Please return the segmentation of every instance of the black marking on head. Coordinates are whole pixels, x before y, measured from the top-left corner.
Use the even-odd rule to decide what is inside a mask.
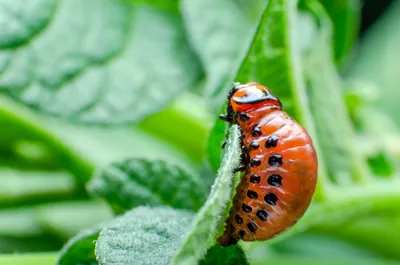
[[[262,133],[261,129],[259,125],[256,125],[253,129],[251,134],[252,134],[253,137],[261,136],[262,134]]]
[[[243,223],[243,221],[242,217],[237,214],[236,213],[235,218],[236,223],[241,224]]]
[[[233,99],[236,103],[240,105],[247,104],[255,104],[260,103],[264,101],[275,101],[279,103],[280,106],[282,104],[281,103],[279,99],[274,96],[266,89],[263,91],[255,87],[254,87],[249,86],[246,94],[240,97],[234,97]]]
[[[244,122],[248,121],[251,117],[248,113],[244,112],[240,113],[239,112],[238,117],[239,119]]]
[[[257,227],[255,223],[251,222],[250,221],[247,225],[248,229],[253,233],[255,233],[257,229]]]
[[[281,182],[282,178],[280,175],[276,174],[273,174],[269,176],[267,181],[268,183],[269,184],[276,187],[279,186],[283,185],[282,184]]]
[[[259,143],[256,141],[252,141],[254,142],[251,142],[249,146],[249,150],[254,150],[259,148]]]
[[[245,236],[246,232],[244,230],[240,230],[239,233],[240,238],[243,238]]]
[[[267,148],[271,148],[276,147],[277,143],[278,143],[279,137],[276,135],[272,135],[269,137],[268,138],[265,143],[265,147]]]
[[[258,210],[256,214],[257,217],[262,221],[266,221],[268,216],[268,213],[264,210]]]
[[[276,203],[278,199],[278,197],[273,193],[269,193],[265,195],[264,200],[265,200],[267,204],[272,205],[276,205]]]
[[[253,158],[250,162],[250,167],[256,167],[261,165],[261,161],[259,159],[255,158]]]
[[[243,203],[242,206],[242,210],[247,213],[251,212],[252,210],[253,209],[249,206]]]
[[[250,176],[250,182],[254,183],[255,184],[261,183],[260,182],[261,178],[259,178],[261,177],[255,174],[254,174]]]
[[[251,199],[256,199],[258,198],[258,194],[254,191],[252,190],[248,190],[247,192],[247,196]]]
[[[268,161],[269,165],[274,166],[281,166],[282,164],[282,156],[278,154],[275,154],[271,155],[268,159]]]

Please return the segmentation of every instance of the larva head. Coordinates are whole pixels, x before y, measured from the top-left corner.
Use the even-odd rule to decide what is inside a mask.
[[[233,112],[238,113],[246,111],[250,109],[260,108],[269,106],[280,109],[283,107],[279,99],[272,94],[267,88],[255,82],[251,82],[246,84],[238,84],[233,87],[230,93],[228,98],[230,107]]]

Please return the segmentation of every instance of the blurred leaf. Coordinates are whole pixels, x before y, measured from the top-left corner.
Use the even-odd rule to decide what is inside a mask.
[[[113,215],[108,206],[104,203],[96,201],[66,201],[68,202],[45,204],[36,208],[38,220],[43,228],[48,232],[51,233],[62,240],[67,240],[83,229],[89,228],[96,224],[113,219]]]
[[[359,50],[352,66],[346,74],[348,79],[359,80],[359,79],[370,82],[380,89],[376,101],[379,108],[391,116],[400,127],[400,117],[398,114],[398,100],[400,97],[400,80],[398,74],[400,51],[398,48],[400,44],[400,35],[398,19],[400,12],[400,1],[393,1],[392,5],[388,8],[384,15],[368,30],[359,47]]]
[[[183,162],[193,166],[194,164],[180,151],[169,144],[147,133],[143,129],[126,127],[112,128],[82,127],[51,119],[42,117],[30,111],[27,107],[23,106],[4,96],[0,96],[0,116],[6,121],[7,126],[16,126],[19,130],[23,131],[36,141],[45,144],[55,159],[59,161],[62,166],[72,172],[77,178],[81,182],[87,181],[91,176],[95,167],[107,165],[112,161],[120,160],[129,157],[135,157]]]
[[[77,194],[77,188],[74,177],[66,172],[27,171],[9,168],[0,168],[0,205],[5,205],[22,203],[35,202],[42,200],[52,200],[71,197]]]
[[[386,153],[382,152],[378,152],[375,156],[369,157],[368,158],[368,163],[373,173],[378,176],[388,177],[393,175],[395,172],[394,164],[391,158]]]
[[[333,259],[337,257],[348,259],[364,259],[381,258],[377,254],[368,251],[353,244],[337,238],[338,237],[323,234],[311,233],[302,233],[292,237],[288,240],[283,241],[273,246],[273,250],[276,251],[278,255],[298,255],[304,257],[308,257],[317,259],[322,258],[329,259]]]
[[[334,176],[339,182],[343,180],[347,182],[352,178],[359,181],[367,179],[369,174],[366,164],[360,154],[355,147],[355,135],[341,90],[342,88],[340,80],[333,63],[333,58],[330,45],[332,29],[327,15],[319,2],[314,0],[306,2],[309,13],[301,13],[300,17],[309,21],[310,25],[315,27],[315,33],[312,41],[313,45],[308,49],[303,51],[304,57],[304,69],[308,95],[311,109],[316,126],[318,138],[327,167],[330,176]]]
[[[330,227],[324,227],[318,231],[329,232],[335,236],[364,248],[368,251],[379,254],[392,259],[400,259],[400,254],[398,250],[400,239],[400,217],[398,214],[393,216],[393,212],[389,216],[381,215],[371,215],[366,218],[361,218],[348,223],[341,229],[335,229],[332,232]]]
[[[96,255],[99,263],[104,265],[113,264],[133,264],[139,261],[141,265],[168,264],[173,254],[182,242],[183,237],[193,218],[193,213],[181,210],[176,210],[169,208],[159,208],[137,207],[111,222],[102,230],[96,244]]]
[[[98,237],[102,228],[106,225],[104,224],[100,224],[88,229],[82,231],[67,242],[61,250],[58,258],[57,265],[97,265],[95,253],[95,241]]]
[[[205,102],[204,98],[195,95],[190,93],[184,93],[177,98],[169,107],[144,119],[138,126],[150,134],[157,136],[183,150],[196,161],[203,161],[205,154],[205,147],[207,132],[211,126],[212,118],[208,107]]]
[[[0,255],[0,264],[5,265],[54,265],[56,261],[57,257],[55,253],[30,253],[28,254],[14,254]]]
[[[120,162],[116,162],[97,172],[87,187],[91,193],[99,197],[105,198],[116,213],[120,214],[140,205],[147,205],[151,206],[164,205],[183,209],[198,210],[204,202],[206,198],[206,190],[204,185],[199,176],[179,166],[160,160],[131,159]]]
[[[353,259],[346,259],[338,257],[334,259],[319,258],[319,259],[300,256],[294,255],[290,255],[284,256],[271,257],[266,260],[252,260],[252,265],[263,265],[267,264],[282,265],[294,264],[299,265],[335,265],[339,264],[344,265],[399,265],[400,263],[395,261],[388,261],[372,259],[371,260],[359,259],[361,260]]]
[[[266,1],[258,0],[221,0],[217,1],[211,0],[182,0],[181,5],[183,20],[187,30],[191,44],[197,52],[199,57],[205,68],[206,76],[206,81],[205,88],[207,96],[212,98],[216,104],[216,109],[218,109],[222,100],[231,84],[237,71],[239,66],[245,55],[253,37],[258,23],[264,8]]]
[[[145,3],[155,7],[169,11],[175,13],[179,13],[179,5],[180,1],[172,0],[155,1],[151,0],[129,0],[135,3]]]
[[[0,89],[11,96],[38,110],[67,118],[71,120],[87,123],[118,124],[128,122],[135,122],[163,108],[180,92],[193,86],[199,74],[198,65],[187,44],[178,16],[143,4],[135,5],[123,0],[89,0],[84,2],[77,0],[57,1],[57,9],[39,12],[40,16],[30,14],[22,25],[43,25],[41,21],[45,19],[50,21],[35,38],[29,33],[30,39],[17,49],[13,46],[4,47],[0,54]],[[12,11],[21,14],[28,7],[20,1],[8,1],[0,7],[0,12]],[[8,35],[15,38],[8,43],[21,42],[18,38],[21,34]],[[43,0],[37,3],[46,8],[48,0]],[[7,29],[13,27],[6,24]],[[16,23],[14,18],[10,23]]]
[[[329,15],[332,21],[334,30],[333,33],[333,39],[334,55],[336,63],[339,64],[343,63],[350,51],[358,35],[360,25],[361,17],[361,4],[360,0],[320,0],[324,7],[326,11]]]
[[[23,253],[30,253],[41,252],[58,251],[62,246],[62,242],[58,239],[54,238],[47,234],[42,234],[38,236],[28,236],[30,235],[19,237],[15,237],[11,236],[7,237],[0,237],[0,259],[5,256],[4,253],[12,253],[14,254],[19,253],[20,256],[22,252]],[[5,264],[0,261],[0,264]],[[25,265],[25,263],[20,264]]]
[[[231,203],[234,192],[238,183],[233,179],[239,178],[238,174],[234,175],[234,171],[239,164],[240,156],[241,152],[239,138],[241,134],[237,125],[233,125],[230,130],[229,136],[224,154],[224,157],[216,179],[206,203],[202,207],[194,219],[188,233],[187,233],[183,242],[175,254],[170,265],[185,264],[197,264],[205,254],[207,250],[211,248],[215,243],[215,239],[223,233],[225,226],[225,221],[228,216]]]
[[[6,48],[13,47],[24,44],[37,35],[42,32],[51,20],[56,8],[57,2],[53,0],[34,0],[27,2],[23,0],[11,0],[3,1],[0,10],[0,14],[1,18],[0,23],[0,28],[3,28],[0,32],[0,48]]]

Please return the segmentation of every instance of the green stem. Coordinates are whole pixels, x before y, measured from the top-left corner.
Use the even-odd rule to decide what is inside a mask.
[[[47,253],[38,253],[16,254],[4,254],[0,255],[0,264],[5,265],[53,265],[55,264],[57,260],[58,254],[57,252],[51,252]]]
[[[0,95],[0,116],[6,120],[10,124],[15,124],[28,133],[39,140],[45,142],[60,159],[62,164],[69,168],[74,175],[78,176],[82,179],[87,180],[91,175],[95,167],[95,165],[93,161],[74,150],[73,147],[63,142],[61,138],[55,133],[49,129],[47,124],[40,119],[39,116],[34,113],[24,106],[15,102],[11,99],[4,95]]]

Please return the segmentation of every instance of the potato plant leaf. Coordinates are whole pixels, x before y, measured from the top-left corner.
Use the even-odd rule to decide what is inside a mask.
[[[217,109],[221,106],[221,102],[232,83],[239,66],[245,55],[253,37],[258,23],[265,5],[265,1],[259,0],[221,0],[217,1],[211,0],[181,0],[181,7],[184,23],[193,46],[205,68],[206,76],[205,93],[217,104],[213,104]]]
[[[214,245],[216,237],[222,234],[224,229],[225,221],[228,216],[232,198],[236,187],[233,183],[238,184],[234,179],[240,177],[232,172],[239,165],[241,152],[239,139],[240,135],[240,131],[237,125],[233,125],[230,130],[229,136],[225,150],[223,161],[219,170],[218,174],[207,201],[200,210],[196,216],[182,244],[177,251],[171,263],[172,265],[195,264],[204,257],[206,251]]]
[[[179,92],[192,86],[199,75],[198,63],[188,47],[178,15],[143,3],[134,4],[124,0],[89,0],[85,1],[75,0],[37,0],[28,1],[5,1],[0,8],[0,14],[10,10],[19,15],[9,19],[0,20],[1,28],[6,29],[0,33],[2,49],[0,53],[0,91],[40,111],[63,117],[73,121],[88,123],[115,124],[138,121],[146,116],[159,110],[168,104]],[[21,44],[16,49],[15,44]]]
[[[332,42],[334,49],[335,61],[339,64],[343,63],[350,51],[356,39],[360,25],[361,15],[361,0],[344,0],[340,1],[334,0],[319,0],[323,5],[325,9],[328,13],[333,24],[333,35]]]
[[[193,213],[185,210],[177,210],[170,208],[159,208],[137,207],[114,220],[102,230],[96,244],[96,255],[100,264],[105,265],[116,265],[135,264],[139,263],[143,265],[168,264],[174,252],[178,249],[193,218]]]
[[[81,232],[69,240],[60,251],[59,258],[56,265],[97,265],[95,253],[95,241],[98,237],[102,228],[106,225],[104,224],[100,224],[92,228],[88,229]]]
[[[181,167],[162,160],[130,159],[120,162],[116,162],[97,172],[88,185],[89,191],[94,195],[105,198],[107,202],[111,205],[114,211],[119,214],[135,207],[143,204],[151,206],[164,205],[176,208],[187,209],[195,211],[199,209],[206,199],[206,189],[204,184],[197,175]]]

